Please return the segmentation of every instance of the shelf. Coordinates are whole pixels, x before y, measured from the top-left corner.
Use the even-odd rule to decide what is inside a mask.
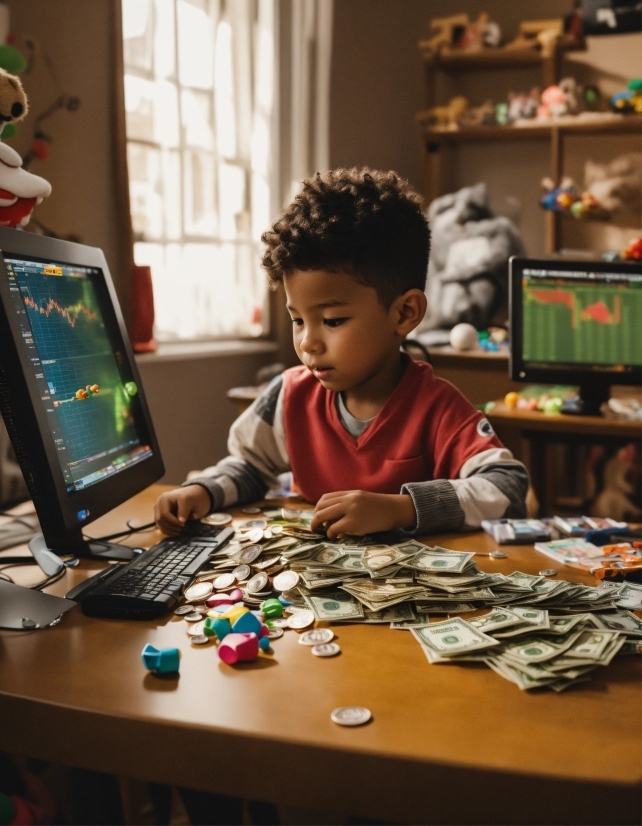
[[[426,125],[430,116],[426,110],[416,116],[417,123],[422,130],[423,137],[429,142],[440,143],[455,143],[550,139],[554,132],[563,135],[610,134],[627,134],[642,133],[642,117],[635,115],[613,115],[594,117],[571,116],[548,122],[534,121],[522,126],[485,126],[456,129],[433,128]]]
[[[512,48],[508,47],[490,48],[481,49],[476,51],[464,51],[445,48],[436,53],[429,48],[429,40],[420,40],[419,47],[424,64],[432,68],[439,70],[456,72],[474,69],[495,69],[527,67],[540,67],[547,61],[553,60],[553,55],[545,56],[536,48],[528,46]],[[558,52],[583,50],[580,46],[559,43]]]

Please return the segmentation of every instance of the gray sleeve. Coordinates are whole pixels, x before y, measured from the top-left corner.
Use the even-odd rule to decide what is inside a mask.
[[[184,485],[199,484],[209,492],[212,510],[262,499],[269,489],[278,485],[278,475],[289,470],[289,459],[285,445],[283,422],[283,379],[280,375],[274,380],[251,406],[231,426],[228,442],[229,456],[200,474],[187,480]]]
[[[417,516],[417,523],[411,533],[419,533],[480,528],[482,519],[513,518],[522,518],[526,516],[526,498],[529,482],[528,472],[522,463],[515,460],[506,448],[493,448],[473,456],[461,468],[459,478],[454,480],[438,480],[405,484],[400,493],[411,495]]]

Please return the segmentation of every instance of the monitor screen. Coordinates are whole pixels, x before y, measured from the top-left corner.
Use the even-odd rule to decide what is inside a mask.
[[[525,263],[521,270],[521,323],[522,361],[527,368],[578,368],[584,370],[623,370],[627,366],[642,366],[642,273],[627,272],[627,266],[612,264],[610,270],[575,264],[573,269],[562,268],[552,260],[546,267],[537,261],[533,267]]]
[[[128,360],[119,343],[113,339],[109,321],[105,319],[102,308],[106,305],[100,294],[105,287],[102,269],[52,261],[43,261],[5,253],[4,258],[8,282],[25,352],[37,386],[68,494],[74,494],[147,458],[152,454],[143,413],[137,401],[138,387],[132,376]]]

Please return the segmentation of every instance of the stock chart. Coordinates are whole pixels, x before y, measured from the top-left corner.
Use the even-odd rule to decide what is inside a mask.
[[[552,279],[537,279],[536,284],[533,280],[523,279],[523,357],[525,361],[540,362],[577,363],[603,365],[638,365],[642,363],[642,285],[634,283],[580,280],[577,284],[566,281],[562,284]]]

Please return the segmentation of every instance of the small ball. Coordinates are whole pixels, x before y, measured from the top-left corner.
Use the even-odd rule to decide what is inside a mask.
[[[513,391],[507,393],[504,399],[505,405],[510,408],[516,408],[519,401],[519,396],[517,392]]]
[[[450,333],[450,344],[455,350],[462,351],[473,349],[478,344],[478,333],[473,325],[466,323],[461,323],[454,326]]]

